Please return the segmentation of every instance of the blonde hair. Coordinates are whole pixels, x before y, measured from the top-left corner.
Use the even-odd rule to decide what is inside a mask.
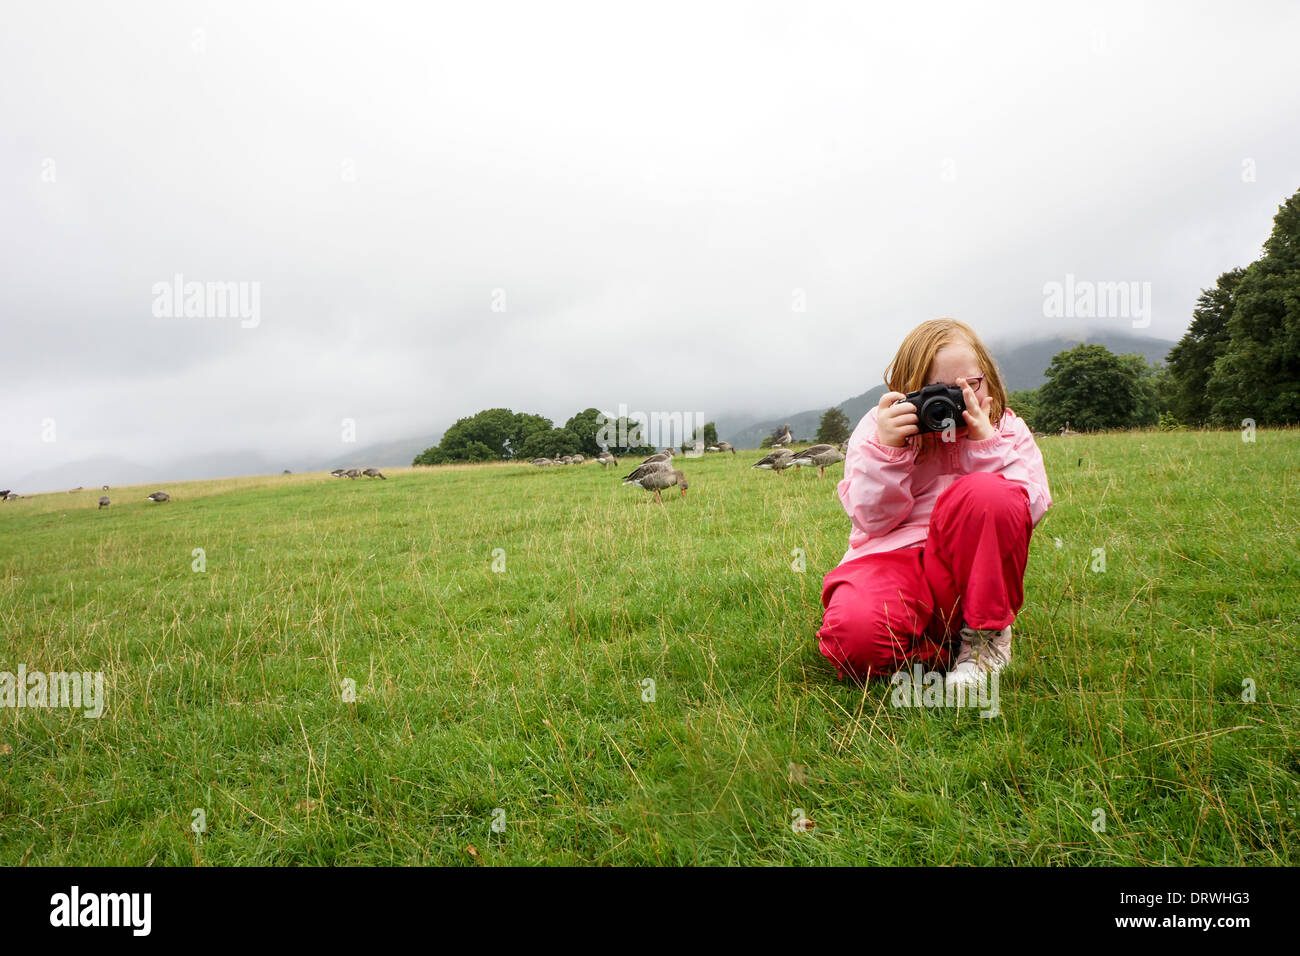
[[[1007,395],[1000,374],[991,354],[971,327],[950,317],[924,321],[906,336],[885,373],[885,381],[889,390],[906,394],[918,390],[927,384],[925,380],[938,352],[947,345],[962,344],[969,346],[975,356],[984,377],[983,383],[992,399],[988,413],[991,424],[997,430],[1007,406]],[[931,443],[922,441],[917,451],[919,457]],[[913,435],[906,440],[911,444],[916,439],[924,439],[926,435]]]

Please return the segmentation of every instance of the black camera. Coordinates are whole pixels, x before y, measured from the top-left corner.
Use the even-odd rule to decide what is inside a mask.
[[[965,424],[962,414],[966,408],[962,389],[941,384],[932,384],[906,395],[905,401],[912,403],[917,411],[919,433],[940,432],[949,427],[959,427]]]

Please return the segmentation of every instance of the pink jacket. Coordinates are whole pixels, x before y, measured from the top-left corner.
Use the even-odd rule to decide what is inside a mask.
[[[1005,411],[996,435],[980,442],[960,438],[954,442],[941,442],[936,434],[925,437],[932,445],[918,464],[913,445],[897,448],[878,443],[876,429],[877,408],[873,408],[862,418],[848,442],[843,479],[836,490],[851,521],[849,547],[840,564],[868,554],[924,545],[929,521],[937,497],[961,475],[974,472],[996,472],[1027,489],[1032,522],[1036,526],[1052,503],[1042,456],[1027,425],[1009,409]]]

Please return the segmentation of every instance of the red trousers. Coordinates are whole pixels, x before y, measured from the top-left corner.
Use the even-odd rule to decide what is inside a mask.
[[[824,579],[822,598],[825,614],[818,634],[820,651],[836,666],[838,678],[846,672],[859,680],[888,675],[917,661],[930,667],[946,668],[957,649],[956,637],[963,623],[974,629],[1001,629],[1011,624],[1023,604],[1023,579],[1032,527],[1027,494],[1022,487],[995,473],[971,473],[961,477],[938,497],[930,519],[925,546],[866,555],[836,567]]]

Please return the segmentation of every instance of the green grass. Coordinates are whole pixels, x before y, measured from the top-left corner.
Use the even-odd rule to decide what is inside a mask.
[[[1043,440],[1055,505],[1035,533],[999,718],[982,719],[973,710],[893,708],[888,685],[841,683],[816,648],[821,576],[843,556],[849,524],[833,492],[843,468],[776,475],[747,468],[760,453],[685,461],[691,492],[656,505],[598,465],[549,469],[504,465],[398,470],[385,482],[298,475],[170,485],[172,504],[141,501],[153,487],[113,490],[110,509],[96,510],[97,491],[38,496],[0,505],[0,669],[104,671],[108,709],[97,721],[66,710],[0,709],[0,863],[126,865],[357,864],[1294,864],[1300,861],[1300,743],[1297,734],[1300,431],[1261,431],[1253,445],[1234,433],[1139,433]],[[791,829],[796,808],[817,824],[809,833]],[[201,841],[189,828],[196,807],[208,816]],[[1093,548],[1106,548],[1106,571],[1092,572]],[[206,572],[192,571],[193,548],[206,549]],[[343,680],[356,680],[358,701],[342,700]],[[807,573],[793,571],[793,549],[806,551]],[[1242,701],[1244,679],[1255,681],[1257,701]],[[490,829],[495,808],[505,810],[504,832]],[[642,701],[643,679],[655,681],[655,701]],[[491,570],[496,548],[505,549],[505,572]]]

